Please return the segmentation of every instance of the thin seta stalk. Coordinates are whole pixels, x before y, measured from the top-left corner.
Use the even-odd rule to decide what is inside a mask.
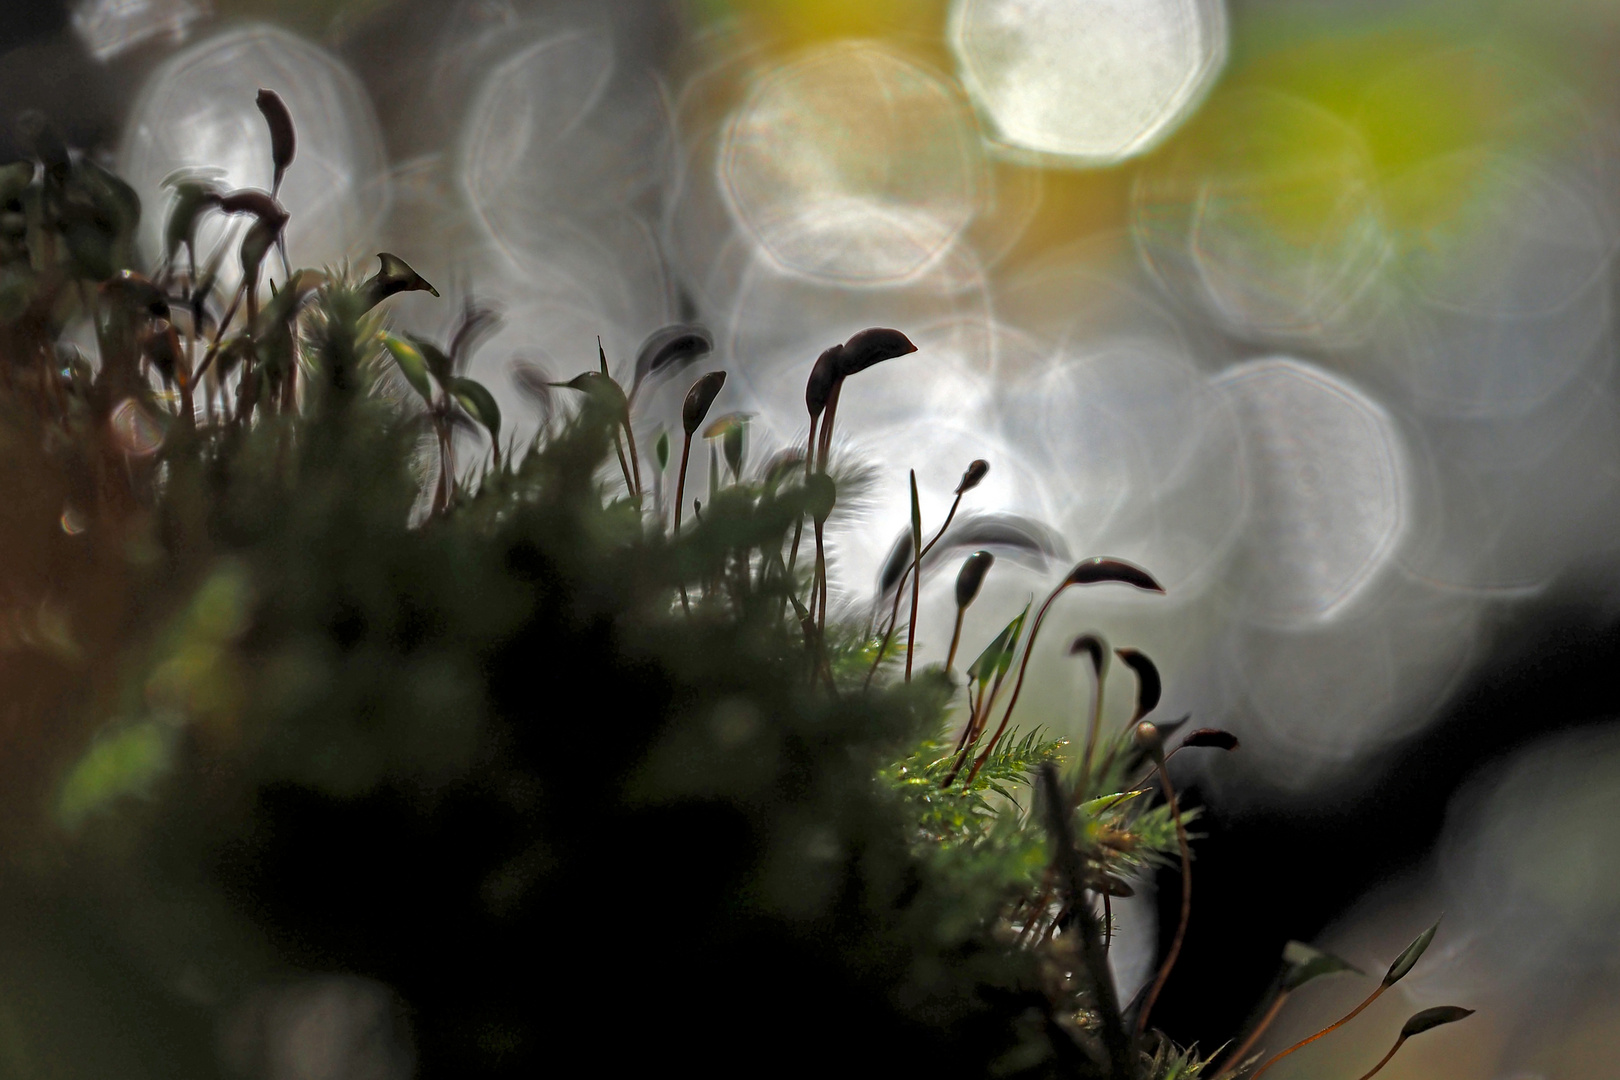
[[[911,604],[907,633],[905,673],[905,680],[908,684],[912,679],[915,648],[915,631],[919,601],[921,555],[922,557],[921,512],[915,471],[911,470],[909,475],[912,525],[911,533],[913,546]]]
[[[1256,1080],[1281,1060],[1349,1023],[1409,972],[1433,940],[1439,925],[1438,921],[1417,937],[1396,959],[1377,988],[1364,1000],[1339,1020],[1287,1048],[1266,1061],[1252,1076],[1250,1080]],[[1412,1023],[1433,1010],[1427,1010],[1408,1022],[1409,1028]],[[1398,1043],[1385,1060],[1399,1047]],[[1375,1071],[1383,1066],[1381,1061]],[[1403,1032],[1403,1040],[1408,1034]]]
[[[726,371],[715,371],[702,376],[690,388],[683,404],[682,422],[683,426],[683,443],[676,498],[673,533],[675,539],[679,538],[684,502],[684,490],[693,435],[698,431],[726,381]],[[690,602],[684,578],[679,587],[684,612],[690,614]]]
[[[1177,927],[1170,947],[1138,1014],[1135,1029],[1138,1035],[1145,1031],[1150,1014],[1179,957],[1190,918],[1192,885],[1190,847],[1175,791],[1164,763],[1163,740],[1158,728],[1150,722],[1142,720],[1136,728],[1137,744],[1148,752],[1156,764],[1176,831],[1181,874],[1181,902]]]
[[[970,786],[1005,732],[1020,695],[1026,677],[1028,664],[1045,616],[1059,596],[1071,586],[1112,582],[1130,585],[1141,590],[1162,594],[1164,590],[1154,578],[1143,569],[1125,561],[1106,557],[1094,557],[1077,564],[1049,595],[1039,610],[1026,641],[1018,672],[1009,701],[995,732],[973,764],[965,783]]]
[[[976,551],[965,560],[956,580],[955,589],[956,614],[951,643],[947,654],[946,671],[952,670],[959,646],[966,612],[977,597],[987,574],[994,562],[995,556],[987,551]]]
[[[988,473],[990,467],[988,462],[982,459],[975,459],[966,469],[955,492],[955,496],[944,521],[933,537],[922,549],[915,560],[918,566],[942,539],[952,523],[966,493],[977,487]],[[867,674],[864,685],[869,685],[886,654],[896,628],[900,603],[904,594],[905,575],[897,583],[890,616],[877,653]],[[957,629],[959,634],[962,612],[959,605]],[[914,580],[921,575],[913,573]],[[911,617],[915,620],[915,609]]]
[[[869,328],[852,335],[844,344],[828,347],[817,359],[806,385],[806,404],[811,421],[806,464],[806,483],[817,470],[823,475],[827,473],[837,402],[845,379],[876,364],[916,351],[916,346],[900,331],[884,328]],[[817,529],[817,577],[813,584],[811,610],[813,615],[819,608],[824,627],[826,596],[824,537]],[[797,524],[788,566],[790,587],[802,532],[802,517]],[[825,415],[818,434],[817,421]]]

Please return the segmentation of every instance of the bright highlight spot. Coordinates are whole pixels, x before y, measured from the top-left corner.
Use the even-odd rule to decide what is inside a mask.
[[[389,203],[382,138],[366,92],[354,76],[335,56],[295,35],[265,25],[249,25],[206,39],[167,60],[151,77],[132,108],[119,155],[118,170],[142,197],[142,236],[148,252],[157,256],[170,197],[162,182],[178,170],[223,170],[222,183],[229,187],[269,190],[274,175],[266,123],[254,103],[260,87],[275,90],[286,102],[296,127],[299,149],[278,197],[292,216],[285,235],[294,265],[321,266],[360,256],[373,241]],[[204,252],[226,235],[226,221],[213,213],[198,233]],[[241,279],[235,252],[222,263],[221,280],[228,289]]]
[[[1103,165],[1143,153],[1182,122],[1198,104],[1225,62],[1227,46],[1226,14],[1222,0],[956,0],[950,37],[964,80],[1001,141],[1015,148]]]
[[[105,62],[137,46],[165,38],[174,43],[182,42],[193,24],[213,15],[211,0],[83,0],[72,10],[71,23],[74,32],[96,60]]]
[[[945,80],[879,44],[854,42],[819,49],[761,78],[730,122],[721,147],[719,169],[728,207],[739,226],[787,271],[810,277],[865,284],[899,281],[919,273],[950,249],[978,213],[987,184],[978,133],[966,104]]]
[[[1404,525],[1407,485],[1404,457],[1389,414],[1354,388],[1318,368],[1296,360],[1276,358],[1238,365],[1214,380],[1229,393],[1244,426],[1252,498],[1245,564],[1242,574],[1243,602],[1256,622],[1294,626],[1327,620],[1348,604],[1391,559]]]

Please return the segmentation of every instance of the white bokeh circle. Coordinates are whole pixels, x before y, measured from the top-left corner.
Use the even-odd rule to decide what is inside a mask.
[[[881,44],[856,41],[816,49],[760,77],[728,123],[719,151],[718,170],[727,206],[739,227],[786,271],[808,277],[867,285],[903,280],[919,274],[952,248],[977,215],[987,186],[986,165],[970,108],[946,79]]]
[[[956,0],[951,19],[950,42],[970,92],[1001,142],[1017,149],[1097,164],[1116,162],[1145,152],[1171,131],[1195,109],[1224,64],[1227,50],[1227,20],[1223,0]]]

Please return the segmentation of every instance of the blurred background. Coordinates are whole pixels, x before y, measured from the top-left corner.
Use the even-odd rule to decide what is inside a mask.
[[[833,528],[834,602],[865,618],[884,552],[909,519],[906,470],[916,469],[926,519],[939,521],[969,460],[993,466],[967,509],[1018,521],[1059,559],[1105,553],[1142,563],[1169,587],[1167,599],[1091,596],[1059,608],[1054,634],[1092,630],[1151,653],[1166,676],[1164,715],[1235,731],[1243,751],[1179,774],[1204,807],[1189,945],[1155,1018],[1175,1037],[1213,1048],[1240,1027],[1290,937],[1320,943],[1374,972],[1443,910],[1437,945],[1379,1022],[1347,1030],[1346,1077],[1414,1007],[1466,1003],[1482,1016],[1414,1043],[1385,1076],[1519,1080],[1613,1076],[1620,1043],[1620,543],[1620,402],[1616,382],[1614,250],[1620,238],[1620,4],[1609,0],[46,0],[14,0],[0,9],[0,152],[15,153],[18,114],[39,109],[141,191],[154,252],[169,173],[218,166],[233,186],[268,186],[270,167],[254,91],[277,89],[298,123],[300,155],[283,191],[294,263],[322,266],[397,251],[446,293],[494,302],[505,322],[473,364],[522,433],[538,421],[511,372],[528,364],[565,378],[595,363],[596,338],[620,367],[652,329],[682,319],[712,328],[729,408],[749,413],[755,458],[804,437],[803,378],[820,350],[868,324],[902,328],[921,348],[853,382],[839,412],[840,455],[873,468],[856,506]],[[1003,559],[967,620],[966,645],[990,638],[1055,571]],[[1075,730],[1084,698],[1071,667],[1036,659],[1027,719]],[[1282,1013],[1278,1036],[1314,1030],[1371,985],[1349,978],[1313,984]],[[942,659],[953,605],[944,574],[922,596],[923,659]],[[409,328],[442,333],[458,306],[414,293],[395,310]],[[648,403],[645,446],[677,415],[682,383]],[[1340,1066],[1302,1051],[1272,1075],[1337,1077]],[[1151,951],[1152,920],[1137,914],[1140,952]],[[1128,713],[1128,687],[1109,700],[1116,723]]]

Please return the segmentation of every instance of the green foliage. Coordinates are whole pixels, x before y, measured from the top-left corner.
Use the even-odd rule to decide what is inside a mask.
[[[0,1021],[19,1074],[215,1076],[218,1036],[264,987],[335,971],[373,978],[403,997],[423,1075],[526,1076],[581,1054],[615,1073],[697,1059],[709,1073],[755,1072],[788,1055],[803,1069],[900,1068],[932,1074],[1187,1080],[1208,1063],[1154,1032],[1125,1033],[1092,907],[1184,857],[1182,831],[1197,812],[1156,796],[1151,763],[1123,732],[1078,749],[1013,720],[1005,676],[1039,643],[1027,609],[983,652],[963,689],[942,669],[883,668],[891,634],[828,616],[821,525],[860,489],[862,474],[827,469],[836,396],[817,448],[750,465],[740,414],[723,415],[702,512],[683,519],[643,488],[670,460],[665,437],[644,470],[630,422],[633,398],[602,367],[568,380],[579,408],[520,452],[500,455],[501,413],[486,388],[460,374],[487,315],[468,304],[446,347],[389,331],[383,302],[429,284],[389,253],[372,277],[278,266],[285,212],[263,192],[219,192],[205,176],[176,179],[164,261],[143,276],[131,246],[139,211],[126,187],[80,158],[46,154],[0,173],[0,581],[7,626],[0,675],[13,751],[0,766],[7,859],[0,867],[0,941],[30,941],[28,963],[0,968]],[[245,284],[219,289],[224,253],[192,250],[202,216],[241,211],[255,220],[236,250]],[[875,329],[850,338],[839,378],[912,350],[903,334]],[[682,419],[690,440],[726,382],[718,371],[696,381]],[[685,326],[664,333],[665,371],[708,340]],[[10,1009],[27,992],[57,1021],[23,1032]],[[88,323],[99,346],[93,363],[63,343],[69,329]],[[1107,580],[1152,581],[1143,571],[1110,561]],[[5,974],[59,965],[73,980]],[[913,498],[913,559],[925,531]]]

